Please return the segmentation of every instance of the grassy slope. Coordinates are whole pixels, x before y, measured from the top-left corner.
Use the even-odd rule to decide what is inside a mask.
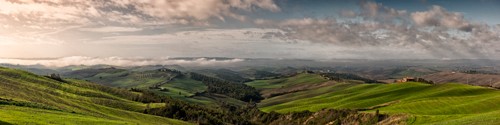
[[[276,79],[266,80],[256,80],[251,82],[245,83],[248,85],[254,87],[258,89],[267,89],[285,87],[290,86],[298,84],[309,83],[320,83],[328,81],[319,75],[315,74],[307,74],[303,73],[292,77]]]
[[[163,88],[165,88],[169,90],[167,91],[163,91],[155,90],[156,92],[160,94],[170,96],[179,99],[194,103],[211,105],[214,104],[214,100],[209,98],[199,97],[187,98],[191,96],[195,94],[193,93],[206,91],[207,87],[205,84],[200,81],[193,80],[186,76],[182,77],[175,78],[171,81],[161,86]]]
[[[0,114],[0,119],[4,121],[8,121],[9,123],[24,124],[83,124],[87,125],[100,124],[126,124],[127,122],[115,120],[106,119],[87,115],[73,114],[74,113],[56,111],[46,110],[41,109],[24,107],[12,106],[0,106],[1,113]]]
[[[390,105],[379,108],[380,112],[393,114],[404,113],[408,114],[412,117],[407,122],[417,124],[499,124],[500,122],[500,91],[481,87],[458,84],[431,85],[418,83],[405,83],[403,84],[361,84],[317,96],[292,101],[284,103],[261,108],[261,110],[268,112],[272,111],[283,112],[301,111],[306,110],[317,111],[324,108],[368,108],[377,106]],[[277,97],[267,100],[263,102],[275,100]]]
[[[41,124],[125,124],[187,124],[185,122],[161,117],[143,114],[135,111],[140,111],[145,108],[145,104],[124,99],[114,95],[93,89],[82,87],[93,84],[82,81],[72,80],[67,83],[63,83],[50,79],[22,71],[3,68],[0,67],[0,98],[8,99],[45,106],[55,110],[51,110],[35,108],[6,105],[0,105],[0,121],[18,124],[30,124],[32,123]]]
[[[187,77],[179,77],[181,78],[176,78],[173,80],[167,83],[160,87],[163,87],[169,90],[168,94],[169,93],[171,93],[173,97],[178,96],[179,96],[179,92],[180,92],[182,96],[190,96],[197,92],[202,92],[206,90],[207,88],[207,86],[203,83],[201,81],[197,81],[189,78]]]
[[[312,90],[302,91],[273,97],[268,99],[263,100],[257,105],[260,107],[265,107],[283,103],[288,102],[295,100],[303,99],[312,97],[328,93],[334,91],[338,91],[355,85],[357,84],[347,84],[339,83],[339,84],[331,86],[321,88]]]

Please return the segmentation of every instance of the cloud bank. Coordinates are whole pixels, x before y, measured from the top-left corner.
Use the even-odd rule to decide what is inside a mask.
[[[72,57],[67,57],[51,59],[20,59],[4,58],[0,58],[0,63],[14,64],[25,65],[41,65],[51,67],[61,67],[75,65],[102,65],[125,66],[135,66],[158,65],[174,65],[201,66],[221,65],[235,63],[244,61],[244,59],[236,59],[238,58],[230,59],[201,58],[180,59],[178,58],[134,58],[112,57],[102,57],[104,58],[96,57],[92,57],[74,56]]]

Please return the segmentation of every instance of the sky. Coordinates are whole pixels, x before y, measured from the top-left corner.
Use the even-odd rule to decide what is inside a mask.
[[[113,59],[136,58],[205,57],[260,58],[295,59],[316,59],[320,60],[337,59],[500,59],[500,0],[358,0],[196,0],[0,0],[0,62],[20,62],[15,59],[72,59],[72,61],[95,59],[105,62]]]

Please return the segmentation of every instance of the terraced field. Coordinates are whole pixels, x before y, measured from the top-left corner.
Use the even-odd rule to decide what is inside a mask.
[[[488,88],[453,83],[438,85],[432,85],[420,83],[403,83],[401,84],[362,84],[347,86],[331,86],[331,88],[324,88],[316,90],[323,91],[327,90],[331,92],[311,97],[287,102],[284,98],[295,98],[306,95],[308,92],[300,93],[291,93],[297,95],[284,95],[264,100],[261,110],[268,112],[274,111],[282,113],[307,110],[316,111],[326,108],[342,109],[346,108],[368,110],[365,112],[374,112],[377,108],[381,113],[398,114],[406,114],[410,124],[500,124],[500,95],[500,91]],[[270,102],[274,102],[271,106]]]
[[[66,80],[66,82],[62,82],[30,73],[22,71],[4,68],[0,68],[0,124],[52,124],[56,123],[60,124],[190,124],[182,121],[139,113],[146,108],[146,104],[129,100],[124,97],[131,96],[137,96],[139,93],[133,93],[123,89],[115,89],[79,80]]]

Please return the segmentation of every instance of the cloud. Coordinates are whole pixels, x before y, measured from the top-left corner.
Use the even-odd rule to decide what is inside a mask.
[[[274,12],[280,11],[280,8],[275,4],[273,0],[0,0],[0,35],[14,42],[27,43],[69,44],[80,39],[88,39],[90,40],[111,35],[117,36],[119,32],[133,32],[139,34],[152,33],[144,30],[155,28],[157,32],[163,32],[166,28],[177,27],[188,27],[209,28],[205,26],[214,27],[213,24],[231,19],[243,21],[247,20],[246,15],[257,10],[262,10]],[[78,31],[93,32],[97,33],[83,33]],[[10,44],[13,42],[4,42],[0,44]],[[98,33],[109,33],[107,34],[96,34]]]
[[[201,44],[208,44],[206,43],[215,44],[219,44],[223,46],[222,44],[236,43],[241,43],[259,41],[268,40],[270,39],[261,39],[268,32],[281,32],[277,29],[270,29],[248,28],[242,29],[207,29],[196,31],[181,31],[172,33],[168,33],[149,35],[131,35],[111,36],[107,36],[102,38],[87,42],[87,44],[136,44],[140,45],[149,44],[170,44],[183,43],[197,41],[201,41],[200,45]]]
[[[340,57],[354,57],[367,58],[371,56],[382,58],[386,58],[387,52],[394,53],[390,58],[420,57],[433,58],[486,58],[497,57],[495,48],[500,47],[500,26],[494,26],[473,22],[465,18],[463,14],[449,11],[439,6],[432,6],[427,10],[417,12],[395,9],[376,2],[366,1],[360,2],[358,10],[345,10],[340,12],[341,18],[316,18],[312,17],[298,18],[281,18],[253,19],[253,12],[278,12],[283,10],[271,0],[111,0],[0,0],[0,45],[18,46],[17,51],[4,51],[7,49],[16,50],[8,47],[2,48],[0,55],[6,55],[13,58],[11,53],[23,50],[25,43],[47,44],[62,45],[60,50],[46,55],[56,57],[86,54],[90,56],[108,56],[147,55],[162,56],[166,54],[180,56],[200,55],[204,56],[257,57],[311,57],[320,58],[334,55]],[[252,21],[258,27],[263,29],[227,29],[233,26],[252,26],[246,23]],[[30,53],[42,53],[49,49],[39,47],[39,51]],[[284,10],[286,14],[294,10]],[[132,48],[135,53],[129,53]]]
[[[78,4],[74,5],[64,5],[60,2],[55,1],[53,2],[43,1],[37,2],[28,0],[24,1],[18,1],[14,0],[12,1],[0,0],[0,14],[6,16],[8,20],[12,23],[17,23],[21,25],[32,26],[40,26],[47,25],[52,26],[54,25],[59,26],[63,26],[69,24],[85,24],[91,21],[86,17],[91,16],[86,13],[88,13],[87,9],[83,9],[79,7],[84,7],[83,3]],[[60,4],[62,5],[55,5]]]
[[[129,27],[118,27],[112,26],[108,26],[106,27],[89,28],[81,28],[78,30],[82,31],[95,32],[107,33],[112,32],[134,32],[143,30],[141,28]]]
[[[409,56],[416,58],[424,57],[429,58],[462,58],[485,59],[497,58],[495,48],[499,47],[500,37],[500,32],[494,28],[495,26],[473,23],[464,19],[463,15],[455,12],[449,12],[438,6],[434,6],[427,11],[417,12],[407,14],[406,10],[398,10],[384,6],[380,4],[372,2],[367,2],[360,4],[362,10],[355,16],[363,19],[347,20],[308,18],[296,19],[274,20],[258,20],[254,21],[255,24],[266,28],[273,27],[281,30],[283,32],[277,32],[267,33],[266,38],[273,37],[278,37],[286,40],[293,41],[301,40],[319,44],[328,44],[340,47],[349,48],[364,48],[354,53],[370,55],[380,58],[405,58]],[[401,52],[399,55],[395,54],[385,57],[379,54],[383,52],[369,51],[374,49],[380,49],[380,51]],[[347,14],[352,16],[352,11]]]
[[[414,22],[416,25],[421,26],[428,27],[430,26],[447,28],[456,29],[469,32],[472,31],[473,26],[469,21],[465,20],[463,15],[459,13],[455,12],[449,12],[445,9],[439,6],[433,5],[430,10],[426,11],[419,12],[415,12],[411,14],[411,18]]]
[[[133,58],[111,57],[93,57],[75,56],[67,57],[51,59],[20,59],[4,58],[0,58],[0,63],[16,64],[23,65],[42,65],[50,67],[61,67],[75,65],[98,65],[100,64],[118,66],[135,66],[156,65],[171,65],[175,64],[179,65],[198,66],[217,65],[221,65],[241,62],[245,59],[221,59],[199,58],[187,59],[165,58]]]
[[[218,19],[224,21],[227,17],[244,21],[246,17],[237,12],[241,10],[246,11],[252,11],[258,8],[275,12],[280,11],[280,8],[275,4],[273,0],[186,0],[144,0],[138,1],[124,0],[104,1],[74,0],[70,1],[48,0],[0,0],[0,14],[9,16],[15,21],[26,24],[34,23],[59,25],[64,24],[92,24],[107,23],[136,24],[169,24],[173,23],[182,24],[202,24],[207,23],[212,19]]]
[[[362,44],[369,43],[368,40],[371,40],[371,35],[367,35],[375,32],[379,28],[381,28],[379,24],[375,23],[356,23],[338,22],[334,19],[324,19],[306,18],[301,19],[292,19],[275,22],[270,22],[266,24],[260,24],[266,27],[276,27],[284,33],[268,33],[268,35],[274,34],[276,38],[277,37],[289,40],[306,40],[315,43],[327,43],[339,45],[352,46],[358,44]],[[365,35],[362,34],[365,33]],[[372,42],[375,43],[375,41]]]
[[[138,11],[150,16],[155,17],[160,17],[166,19],[176,19],[188,21],[197,20],[206,20],[213,17],[217,18],[221,20],[225,20],[225,17],[229,17],[241,20],[245,20],[245,17],[235,13],[233,9],[239,9],[247,11],[251,11],[254,6],[275,12],[280,10],[278,6],[274,4],[273,0],[231,0],[227,1],[219,0],[205,0],[201,1],[197,0],[178,0],[160,1],[152,0],[154,1],[140,2],[134,3],[131,5],[139,5],[135,7]]]
[[[367,19],[371,19],[381,21],[393,21],[394,19],[403,20],[405,19],[400,19],[408,14],[406,10],[399,10],[382,5],[382,4],[369,1],[364,1],[360,3],[361,12],[357,15]]]

